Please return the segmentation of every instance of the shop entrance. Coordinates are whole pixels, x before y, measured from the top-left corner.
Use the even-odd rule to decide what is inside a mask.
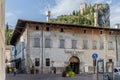
[[[75,72],[77,74],[79,74],[79,67],[80,65],[79,64],[80,62],[78,57],[74,56],[73,56],[69,59],[70,63],[70,66],[74,73]]]

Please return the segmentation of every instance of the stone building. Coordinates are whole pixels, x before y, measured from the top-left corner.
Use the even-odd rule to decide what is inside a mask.
[[[120,31],[116,34],[115,38],[116,36],[116,55],[117,53],[116,57],[117,55],[116,59],[117,63],[117,66],[120,66],[120,34],[119,36],[120,32]],[[115,23],[115,28],[118,29],[120,29],[120,24],[118,22],[116,25]]]
[[[101,27],[110,28],[110,9],[108,4],[101,4],[87,5],[87,3],[81,3],[80,6],[80,11],[81,15],[85,15],[83,16],[88,18],[86,19],[90,19],[93,15],[94,21],[94,26],[97,27]]]
[[[53,67],[56,69],[56,73],[61,73],[65,68],[65,66],[70,65],[72,69],[75,73],[86,72],[93,72],[93,63],[92,54],[97,52],[98,56],[97,60],[102,59],[104,60],[104,67],[106,67],[106,62],[109,62],[107,61],[111,60],[114,62],[114,66],[116,66],[117,62],[116,58],[120,53],[120,52],[117,51],[120,46],[120,44],[116,44],[116,40],[118,42],[120,42],[118,39],[120,37],[119,33],[120,29],[110,28],[103,28],[91,26],[87,26],[71,24],[62,24],[58,23],[42,22],[35,21],[23,20],[19,19],[16,26],[10,42],[10,44],[14,46],[15,50],[14,57],[15,58],[11,60],[13,60],[17,69],[21,71],[25,71],[30,74],[30,70],[33,65],[39,72],[48,73],[50,73]]]
[[[11,45],[10,46],[10,59],[11,67],[14,67],[15,65],[14,61],[15,59],[15,47]]]
[[[115,26],[115,28],[119,28],[120,30],[120,23],[116,23]]]
[[[81,3],[80,6],[80,12],[83,16],[83,14],[87,7],[87,3]]]
[[[11,66],[10,61],[10,46],[6,46],[5,49],[5,57],[6,67],[10,67]]]
[[[5,52],[5,40],[4,33],[5,21],[4,8],[4,0],[0,0],[0,80],[5,80],[5,54],[4,56]]]

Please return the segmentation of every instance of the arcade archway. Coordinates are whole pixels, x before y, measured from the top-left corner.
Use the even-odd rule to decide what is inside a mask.
[[[75,56],[73,56],[69,59],[70,65],[70,66],[74,73],[75,72],[77,74],[79,74],[79,70],[80,62],[79,58]]]

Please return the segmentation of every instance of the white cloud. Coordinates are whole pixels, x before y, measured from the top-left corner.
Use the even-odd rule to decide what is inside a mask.
[[[87,2],[87,4],[100,3],[106,3],[110,4],[110,9],[111,7],[110,11],[111,9],[110,13],[111,12],[110,14],[111,18],[110,16],[111,21],[110,19],[111,23],[111,27],[114,27],[115,24],[120,22],[120,16],[119,18],[120,12],[120,5],[119,7],[120,3],[113,4],[112,1],[113,0],[54,0],[56,1],[56,5],[52,6],[52,8],[50,8],[52,18],[53,17],[54,18],[60,15],[67,14],[73,13],[71,12],[74,10],[80,10],[80,3],[83,2]]]
[[[114,27],[116,23],[120,23],[120,3],[116,3],[115,5],[112,5],[110,11],[111,9],[111,16],[110,14],[111,18],[110,16],[111,23],[111,27]]]
[[[85,2],[89,5],[89,4],[98,3],[109,3],[109,4],[113,1],[109,0],[55,0],[56,4],[55,6],[51,6],[53,7],[49,9],[51,10],[51,15],[52,17],[56,17],[63,14],[68,14],[72,13],[73,10],[80,10],[80,3]]]
[[[50,3],[44,3],[44,4],[41,9],[40,10],[40,14],[44,14],[45,16],[45,12],[47,9],[47,7],[44,7],[47,6],[48,6],[48,7],[51,12],[52,19],[53,18],[54,18],[60,15],[68,14],[72,13],[73,10],[80,10],[80,3],[85,2],[88,4],[98,3],[102,2],[103,3],[108,3],[106,2],[110,3],[111,8],[110,11],[111,12],[110,16],[112,17],[110,17],[111,21],[110,19],[112,28],[116,23],[120,23],[120,3],[118,0],[117,2],[119,3],[113,3],[115,4],[111,3],[115,1],[109,0],[55,0],[55,4],[53,5],[51,4],[50,6]],[[11,12],[13,11],[9,12],[6,12],[6,17],[5,15],[6,19],[6,23],[8,20],[11,24],[19,18],[21,18],[19,17],[25,15],[23,13],[24,12],[22,12],[18,10],[18,11]],[[41,2],[40,5],[43,5]],[[20,15],[22,14],[24,15]]]
[[[22,11],[16,10],[18,11],[10,12],[6,12],[5,15],[5,23],[10,22],[7,24],[11,23],[9,24],[14,26],[15,26],[16,21],[17,23],[17,19],[18,19],[20,14],[22,14]],[[14,24],[15,25],[13,25],[13,24]]]
[[[6,12],[5,15],[7,17],[18,16],[16,15],[22,14],[22,11],[16,11],[12,12]]]
[[[14,13],[10,12],[8,12],[5,14],[7,18],[8,17],[14,16]]]
[[[75,1],[71,0],[55,0],[56,4],[55,6],[50,9],[51,11],[52,16],[54,17],[64,14],[68,14],[72,13],[73,10],[79,10],[80,8],[80,3],[86,0],[73,0]]]

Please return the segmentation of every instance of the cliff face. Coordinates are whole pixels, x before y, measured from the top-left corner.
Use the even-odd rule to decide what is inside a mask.
[[[98,4],[98,23],[100,27],[110,27],[110,9],[108,4]]]
[[[109,16],[110,18],[110,12],[109,5],[107,4],[96,4],[88,6],[87,6],[85,10],[84,10],[82,15],[80,12],[81,11],[72,11],[74,12],[69,15],[61,15],[56,18],[51,18],[50,21],[51,22],[63,23],[76,24],[89,25],[94,26],[94,20],[95,22],[94,14],[97,10],[98,14],[96,16],[98,17],[97,22],[98,26],[101,27],[110,27],[110,21]]]

